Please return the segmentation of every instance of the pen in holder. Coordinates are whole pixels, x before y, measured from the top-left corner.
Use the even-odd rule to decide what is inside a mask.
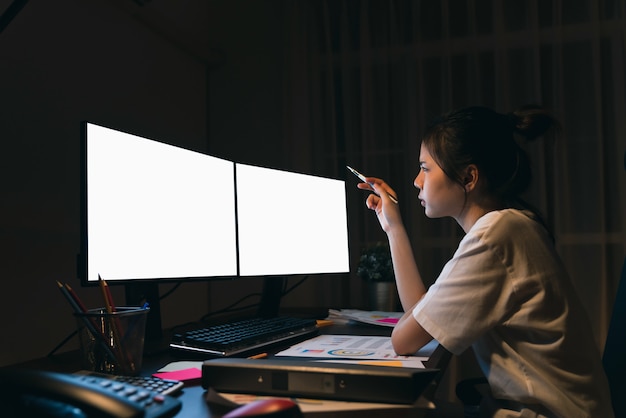
[[[136,307],[117,307],[115,312],[108,312],[106,308],[91,309],[85,312],[75,312],[83,357],[84,367],[88,370],[104,373],[120,375],[138,375],[141,368],[143,355],[146,319],[150,308]]]

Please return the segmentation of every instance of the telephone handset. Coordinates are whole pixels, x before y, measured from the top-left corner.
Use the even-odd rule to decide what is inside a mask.
[[[3,412],[1,416],[13,418],[30,416],[47,417],[56,417],[65,416],[95,418],[165,418],[174,416],[182,407],[180,400],[167,395],[160,395],[135,386],[114,381],[104,377],[66,374],[42,371],[11,369],[0,370],[0,406]]]

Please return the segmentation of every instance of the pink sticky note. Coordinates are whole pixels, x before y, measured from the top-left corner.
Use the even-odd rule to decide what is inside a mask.
[[[197,381],[201,380],[202,374],[200,369],[196,368],[188,368],[184,369],[175,371],[167,372],[154,373],[153,376],[158,378],[165,379],[175,380],[187,382],[193,381]]]
[[[386,318],[376,321],[379,322],[385,323],[396,324],[398,322],[398,318]]]

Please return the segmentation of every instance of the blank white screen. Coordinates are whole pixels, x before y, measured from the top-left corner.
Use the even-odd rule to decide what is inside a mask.
[[[237,204],[239,243],[240,271],[241,276],[262,275],[335,273],[349,272],[349,256],[345,188],[344,181],[236,163]]]
[[[234,186],[234,163],[203,154],[139,137],[89,123],[87,127],[87,260],[87,277],[89,281],[98,280],[98,275],[107,280],[232,276],[237,274]]]

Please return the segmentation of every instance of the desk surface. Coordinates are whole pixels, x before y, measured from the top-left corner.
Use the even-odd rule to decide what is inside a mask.
[[[207,393],[199,383],[194,385],[187,385],[177,397],[182,401],[182,409],[175,417],[184,418],[219,417],[228,412],[229,408],[207,403],[206,398]],[[74,372],[81,369],[80,358],[75,351],[46,358],[38,359],[20,364],[15,366],[21,367],[61,372]],[[386,336],[390,335],[391,328],[363,325],[348,324],[350,325],[334,325],[321,328],[321,332],[325,334],[370,335],[381,335]],[[142,375],[148,376],[170,362],[184,359],[172,356],[166,348],[167,344],[162,344],[163,349],[146,353],[143,360]],[[430,416],[429,411],[421,408],[420,413],[416,412],[416,408],[406,407],[383,407],[375,411],[368,409],[367,416],[394,417],[409,417]],[[426,364],[427,367],[440,368],[445,368],[450,357],[449,353],[439,347]],[[353,410],[352,411],[332,412],[332,417],[342,417],[363,416],[363,411]],[[304,415],[308,417],[326,416],[329,414],[308,413]],[[437,381],[426,396],[432,399]],[[277,351],[286,348],[278,346]]]

